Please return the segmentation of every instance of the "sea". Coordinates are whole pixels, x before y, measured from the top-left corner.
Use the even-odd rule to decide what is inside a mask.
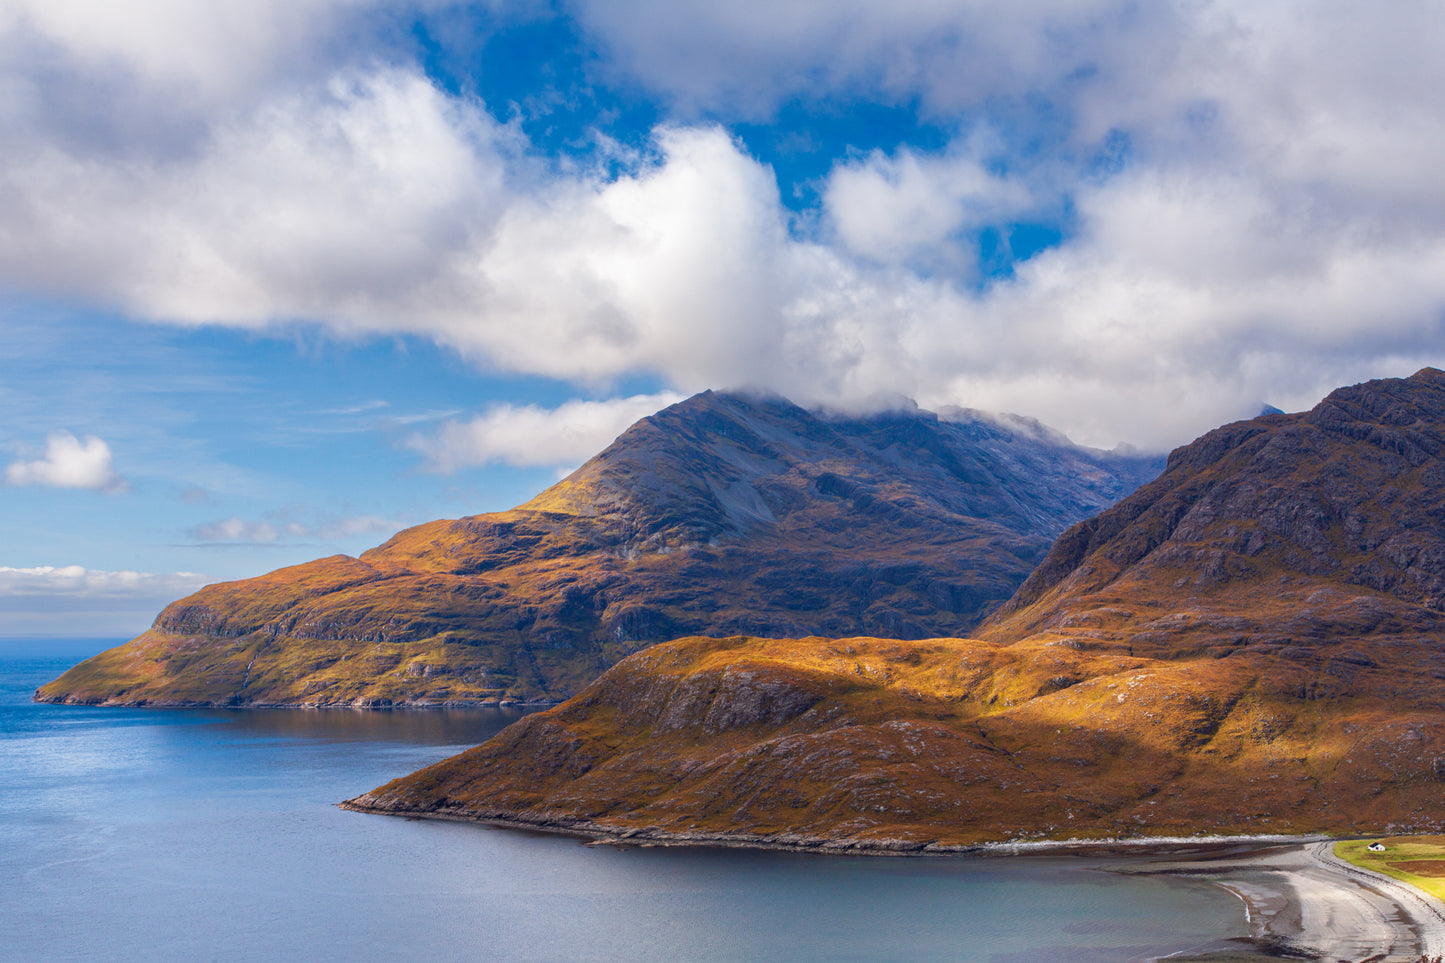
[[[369,960],[662,961],[946,960],[1000,963],[1142,961],[1244,935],[1244,908],[1235,896],[1203,882],[1112,873],[1110,862],[1076,857],[848,857],[756,851],[590,845],[576,839],[453,822],[414,820],[342,811],[335,803],[483,741],[520,716],[520,710],[156,710],[40,705],[30,699],[37,686],[114,641],[0,640],[0,960]]]

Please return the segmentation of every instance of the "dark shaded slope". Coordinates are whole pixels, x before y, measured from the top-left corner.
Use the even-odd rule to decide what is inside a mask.
[[[339,556],[205,589],[168,607],[141,638],[76,667],[38,692],[40,699],[111,704],[429,704],[566,697],[630,651],[679,635],[885,634],[912,638],[966,631],[1011,594],[1062,528],[1125,494],[1157,471],[1158,461],[1081,449],[1030,421],[990,419],[975,412],[899,412],[867,418],[817,415],[777,398],[754,398],[708,392],[642,420],[568,478],[513,511],[418,525],[356,559]]]
[[[1336,391],[1308,413],[1273,415],[1225,426],[1172,453],[1164,474],[1113,508],[1068,530],[1018,592],[981,630],[984,637],[1008,642],[1050,628],[1091,623],[1145,636],[1134,644],[1151,645],[1159,626],[1147,625],[1161,613],[1197,610],[1197,618],[1226,618],[1231,629],[1215,636],[1254,640],[1286,637],[1296,642],[1327,637],[1334,627],[1353,635],[1365,621],[1391,621],[1400,630],[1431,632],[1440,628],[1445,576],[1445,374],[1428,368],[1407,379],[1374,381]],[[1174,645],[1181,632],[1168,630],[1159,640]]]

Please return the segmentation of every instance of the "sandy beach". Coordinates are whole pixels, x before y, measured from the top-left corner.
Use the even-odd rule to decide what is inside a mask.
[[[1406,884],[1354,866],[1334,857],[1332,840],[1156,862],[1133,871],[1181,875],[1210,881],[1240,896],[1247,914],[1249,939],[1185,952],[1170,959],[1196,962],[1261,959],[1294,959],[1383,963],[1415,963],[1423,956],[1445,955],[1445,905]]]

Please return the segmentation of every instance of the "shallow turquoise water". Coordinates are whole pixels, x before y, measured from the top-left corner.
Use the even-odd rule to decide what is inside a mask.
[[[1111,875],[1070,859],[874,859],[708,850],[590,847],[573,840],[455,823],[414,821],[344,812],[333,804],[482,740],[518,715],[502,711],[245,711],[135,710],[35,705],[29,698],[35,687],[105,644],[0,643],[0,959],[266,959],[807,960],[1119,961],[1143,958],[1242,934],[1243,912],[1234,897],[1204,884]]]

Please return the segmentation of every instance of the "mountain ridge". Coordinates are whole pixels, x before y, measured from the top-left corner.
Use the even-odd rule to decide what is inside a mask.
[[[1036,572],[972,639],[679,639],[624,659],[574,700],[520,721],[490,742],[347,802],[365,811],[472,818],[619,838],[880,850],[946,849],[1018,839],[1118,838],[1152,835],[1440,832],[1445,784],[1445,620],[1438,591],[1445,582],[1445,374],[1428,368],[1407,379],[1387,379],[1341,389],[1304,414],[1271,415],[1218,428],[1172,453],[1161,476],[1060,537]]]
[[[574,693],[623,656],[647,644],[687,635],[885,634],[918,637],[970,628],[1011,594],[1066,525],[1117,499],[1157,470],[1158,460],[1080,448],[1027,420],[999,421],[965,410],[888,412],[864,418],[812,413],[777,397],[705,392],[641,420],[567,478],[513,510],[415,525],[356,558],[335,556],[204,589],[165,608],[147,634],[76,667],[36,693],[41,700],[134,705],[455,705],[505,701],[554,701]]]

